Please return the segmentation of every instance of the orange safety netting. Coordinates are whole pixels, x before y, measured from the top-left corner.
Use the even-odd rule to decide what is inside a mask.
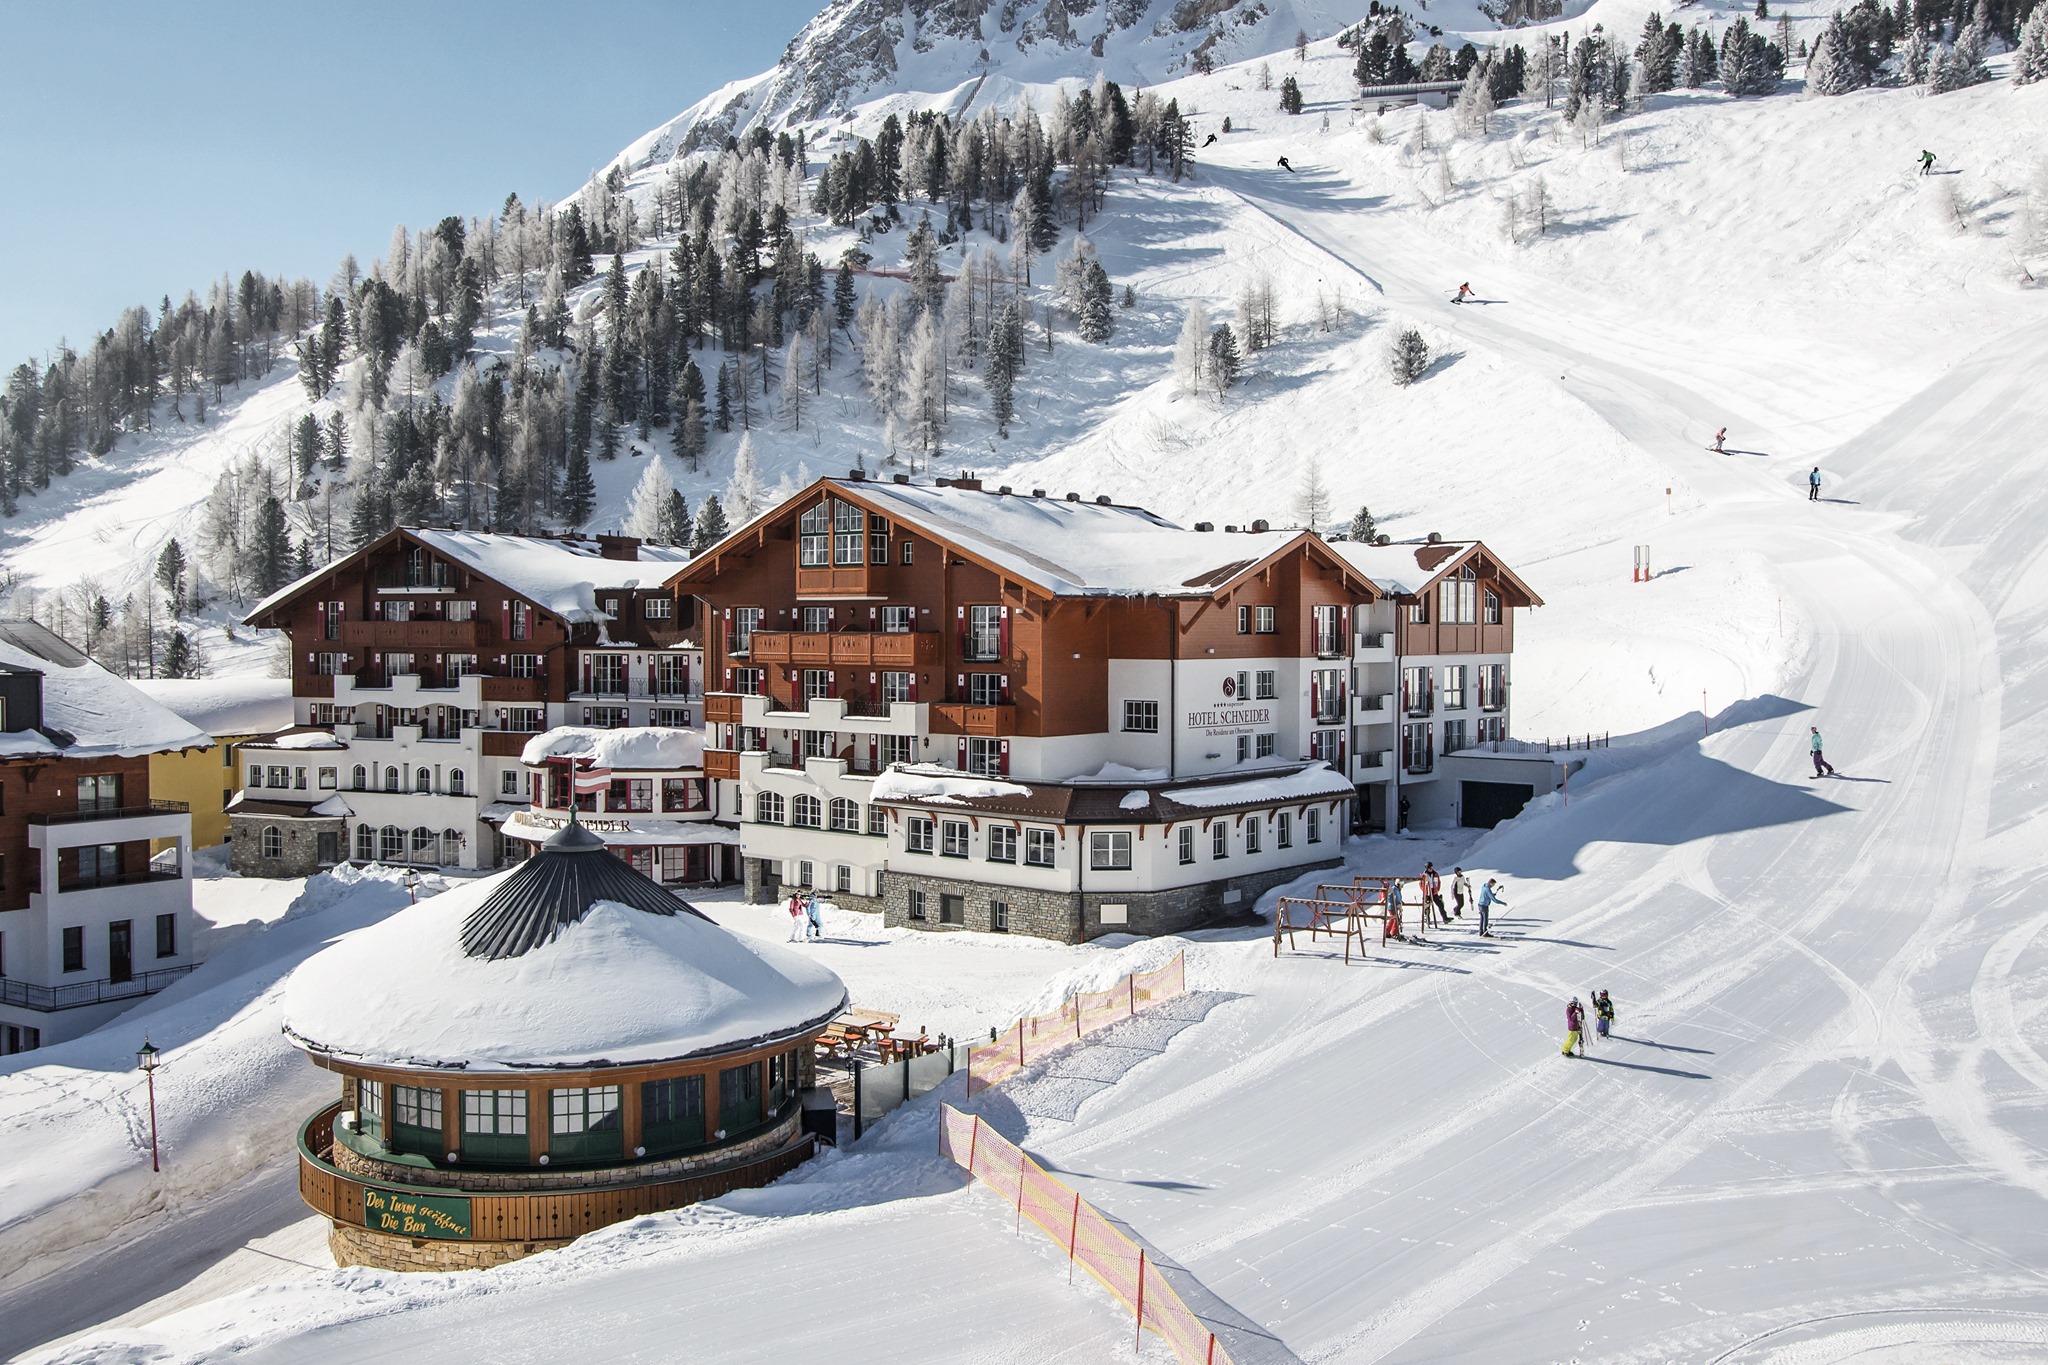
[[[1184,952],[1153,971],[1131,974],[1105,990],[1072,996],[1055,1013],[1024,1019],[993,1041],[969,1051],[966,1086],[969,1096],[1012,1077],[1040,1057],[1160,1001],[1185,993]]]
[[[1019,1226],[1027,1219],[1070,1254],[1070,1263],[1089,1273],[1134,1315],[1135,1326],[1161,1336],[1187,1365],[1229,1365],[1229,1356],[1210,1330],[1150,1262],[1147,1252],[1122,1234],[1111,1222],[1076,1192],[1048,1174],[1018,1148],[975,1116],[941,1105],[940,1152],[984,1182],[1015,1210]]]

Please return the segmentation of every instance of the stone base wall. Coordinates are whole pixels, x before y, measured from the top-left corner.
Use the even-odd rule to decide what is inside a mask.
[[[1250,917],[1253,906],[1262,894],[1313,871],[1341,866],[1341,859],[1329,859],[1293,867],[1151,892],[1051,892],[890,871],[884,879],[883,913],[886,926],[943,931],[966,930],[993,932],[993,904],[998,901],[1008,906],[1008,932],[1078,943],[1111,932],[1153,937]],[[962,924],[940,923],[941,895],[958,895],[964,900]],[[909,918],[909,891],[923,890],[926,919]],[[1123,905],[1126,922],[1104,924],[1101,906]]]
[[[800,1121],[800,1104],[792,1097],[781,1116],[765,1128],[745,1139],[675,1156],[644,1160],[616,1167],[532,1168],[416,1166],[368,1158],[337,1140],[329,1158],[336,1169],[357,1179],[407,1185],[445,1187],[473,1193],[568,1191],[667,1179],[712,1167],[755,1160],[788,1145],[795,1138]],[[798,1080],[804,1079],[800,1061]]]
[[[332,864],[323,864],[318,858],[318,836],[323,833],[335,834],[340,855],[344,860],[349,856],[347,824],[344,817],[301,818],[231,814],[229,819],[231,866],[237,875],[275,878],[309,876]],[[262,857],[262,830],[275,825],[282,838],[281,857],[273,859]]]
[[[431,1272],[486,1269],[520,1259],[528,1255],[569,1245],[569,1240],[518,1242],[491,1242],[404,1238],[376,1232],[358,1226],[334,1223],[327,1242],[338,1267],[362,1266],[401,1272]]]
[[[831,890],[823,886],[808,889],[813,890],[838,908],[873,913],[884,913],[886,898]],[[777,886],[774,900],[786,906],[789,896],[808,890],[793,884],[782,883]]]

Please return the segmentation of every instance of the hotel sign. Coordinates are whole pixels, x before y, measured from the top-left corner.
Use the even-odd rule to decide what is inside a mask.
[[[1185,712],[1184,728],[1207,737],[1226,737],[1247,734],[1271,726],[1273,710],[1267,706],[1241,705],[1235,678],[1226,676],[1222,683],[1220,702],[1208,708]]]
[[[370,1230],[408,1237],[466,1240],[471,1237],[471,1200],[466,1197],[429,1196],[365,1186],[362,1191],[364,1203],[364,1226]]]

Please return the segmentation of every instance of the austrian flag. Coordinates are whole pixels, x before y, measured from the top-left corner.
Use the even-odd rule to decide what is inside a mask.
[[[579,794],[600,793],[608,791],[612,776],[611,769],[607,767],[594,767],[575,771],[572,780],[574,791]]]

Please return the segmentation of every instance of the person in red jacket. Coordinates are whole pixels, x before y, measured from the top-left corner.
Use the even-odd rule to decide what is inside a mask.
[[[1433,925],[1441,927],[1448,924],[1442,892],[1442,881],[1432,862],[1426,862],[1424,872],[1419,880],[1423,901],[1423,919],[1425,927]]]
[[[1577,997],[1573,997],[1566,1008],[1566,1016],[1568,1031],[1561,1052],[1567,1056],[1577,1055],[1584,1026],[1584,1009]]]

